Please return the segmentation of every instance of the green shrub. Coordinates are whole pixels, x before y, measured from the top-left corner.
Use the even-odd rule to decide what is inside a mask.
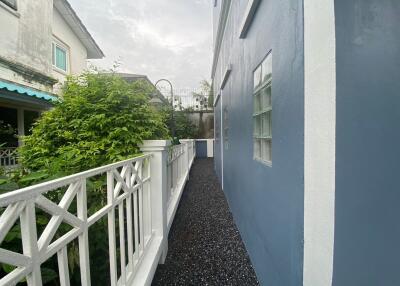
[[[128,83],[115,75],[86,73],[80,76],[68,78],[63,90],[63,100],[56,104],[54,108],[43,113],[41,117],[35,124],[31,135],[24,138],[25,145],[19,149],[22,165],[32,171],[45,170],[51,174],[64,175],[92,168],[131,157],[139,152],[138,146],[144,139],[160,139],[168,137],[168,130],[164,124],[162,115],[149,105],[149,87],[143,82]]]
[[[198,137],[199,132],[199,128],[189,119],[190,109],[185,109],[177,111],[174,111],[174,119],[172,122],[172,107],[166,106],[160,111],[163,115],[165,123],[168,127],[170,136],[172,136],[172,129],[175,129],[175,140],[177,143],[179,139],[193,139]]]

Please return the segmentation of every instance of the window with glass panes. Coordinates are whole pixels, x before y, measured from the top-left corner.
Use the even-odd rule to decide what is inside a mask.
[[[268,164],[272,164],[272,53],[270,53],[257,68],[254,73],[254,87],[253,100],[254,104],[253,111],[253,129],[254,127],[253,135],[254,151],[253,149],[254,158]]]
[[[67,72],[67,49],[66,49],[62,47],[58,44],[57,43],[53,43],[52,46],[52,60],[53,66],[54,66],[63,71]]]
[[[228,116],[228,108],[226,107],[224,107],[223,116],[223,127],[224,131],[223,134],[224,148],[227,149],[228,149],[229,145],[229,139],[228,141],[229,136],[228,131],[229,133]]]

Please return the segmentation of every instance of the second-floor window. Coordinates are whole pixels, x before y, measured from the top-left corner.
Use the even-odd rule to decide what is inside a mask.
[[[53,66],[62,71],[67,72],[68,68],[68,49],[64,47],[58,43],[54,42],[52,45],[52,62]]]
[[[0,2],[4,3],[6,5],[11,8],[15,10],[17,10],[17,0],[0,0]]]

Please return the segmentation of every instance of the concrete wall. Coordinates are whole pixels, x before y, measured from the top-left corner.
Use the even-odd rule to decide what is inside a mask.
[[[231,65],[232,71],[215,107],[215,128],[221,128],[221,109],[228,108],[228,141],[221,154],[220,135],[216,136],[215,158],[217,174],[223,177],[224,191],[260,282],[263,286],[302,285],[303,241],[303,205],[304,147],[303,143],[304,125],[303,14],[303,4],[302,0],[261,1],[246,38],[239,40],[239,31],[248,1],[232,1],[232,3],[214,79],[214,96],[217,97],[225,70]],[[272,48],[273,56],[272,96],[273,116],[273,133],[272,168],[253,159],[253,72]],[[218,160],[223,156],[223,169]],[[223,133],[216,130],[217,135]]]
[[[400,180],[398,163],[400,156],[400,135],[399,131],[400,115],[400,2],[396,0],[335,0],[336,23],[337,79],[336,200],[334,270],[333,285],[347,286],[400,285],[399,265],[400,249],[400,206]]]
[[[41,0],[19,0],[17,12],[0,3],[0,32],[2,39],[0,42],[0,56],[10,62],[24,66],[46,76],[56,78],[61,84],[65,79],[67,74],[78,74],[87,68],[87,50],[62,17],[60,13],[53,7],[53,1]],[[51,84],[47,84],[33,78],[29,78],[11,69],[6,65],[0,61],[0,78],[46,91],[53,91]],[[52,43],[54,38],[56,38],[69,49],[68,66],[68,71],[65,73],[54,69],[52,65]],[[54,91],[58,91],[59,84],[55,86]]]
[[[50,77],[52,68],[51,61],[51,26],[53,6],[52,1],[42,0],[31,1],[29,0],[20,0],[18,3],[18,11],[16,12],[0,3],[0,32],[1,36],[0,47],[0,56],[6,58],[7,60],[27,66]],[[46,89],[46,86],[32,80],[30,81],[23,77],[11,71],[5,66],[0,64],[0,78],[16,82],[37,88]]]
[[[52,27],[53,38],[54,37],[59,40],[68,48],[69,54],[68,60],[69,64],[67,73],[72,74],[79,74],[83,72],[87,67],[87,53],[86,49],[82,43],[77,36],[76,36],[60,14],[57,9],[54,9]],[[52,74],[61,83],[65,82],[66,73],[61,72],[57,69],[53,69]]]
[[[198,111],[196,112],[192,112],[188,113],[189,120],[197,127],[199,128],[199,133],[198,138],[206,139],[210,138],[214,138],[214,113],[212,112]]]

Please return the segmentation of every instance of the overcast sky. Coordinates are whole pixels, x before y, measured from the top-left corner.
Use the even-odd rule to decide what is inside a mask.
[[[114,62],[120,60],[121,64],[119,71],[148,75],[153,82],[161,78],[171,79],[175,88],[196,88],[201,79],[209,79],[211,70],[212,52],[212,23],[211,14],[211,0],[86,0],[69,0],[74,9],[107,57],[102,60],[95,60],[94,64],[103,68],[111,68]]]

